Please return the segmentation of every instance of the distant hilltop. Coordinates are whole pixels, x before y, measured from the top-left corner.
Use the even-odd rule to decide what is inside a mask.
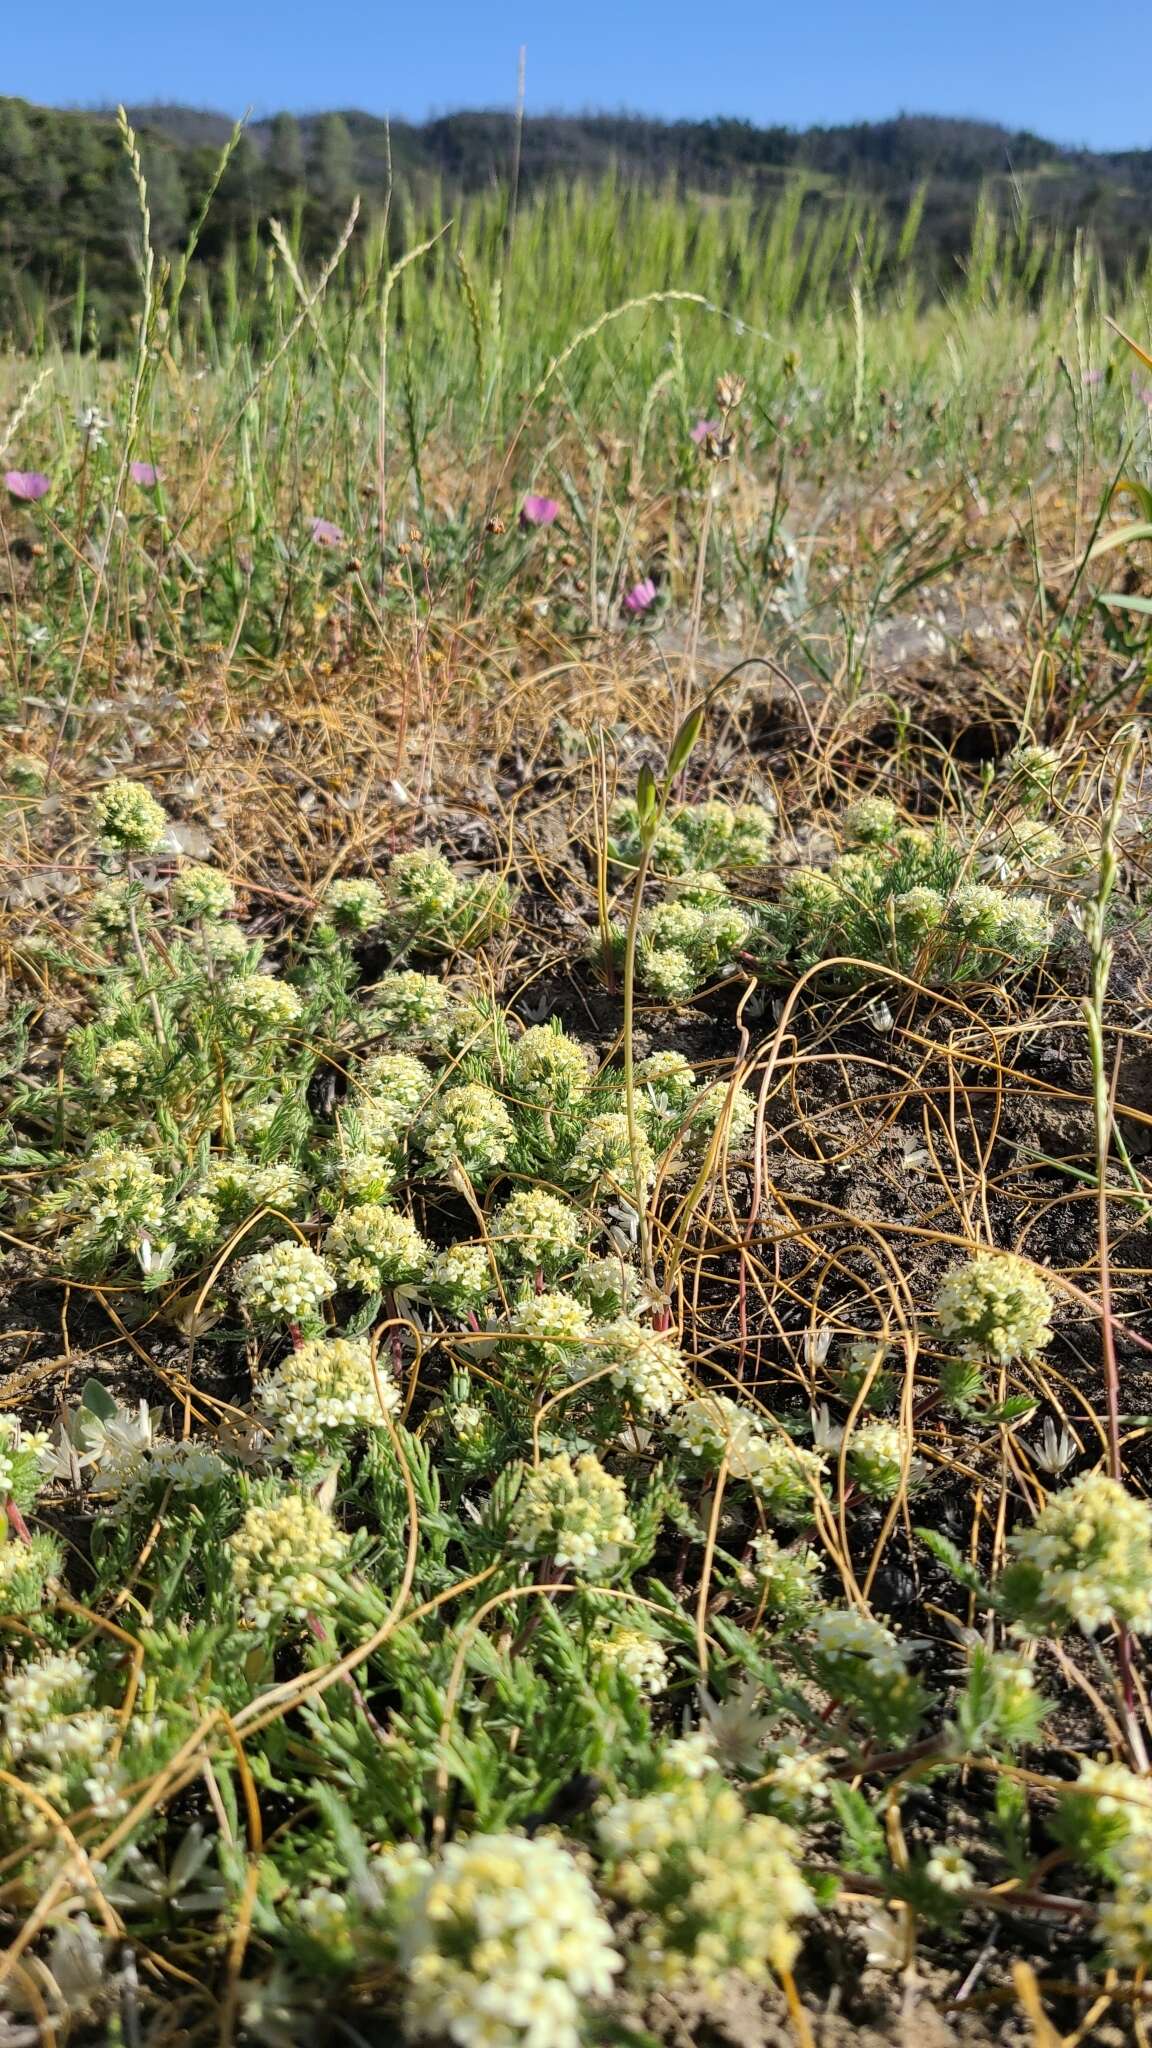
[[[857,195],[896,224],[915,212],[914,259],[926,273],[946,281],[966,252],[981,195],[1025,232],[1088,229],[1113,273],[1146,260],[1152,238],[1152,150],[1103,153],[1061,146],[1032,133],[967,119],[901,115],[888,121],[796,130],[727,119],[667,122],[625,114],[529,115],[519,138],[519,186],[525,197],[550,184],[607,180],[713,199],[741,191],[764,206],[787,193],[811,210]],[[509,187],[516,153],[515,122],[509,111],[460,111],[415,125],[348,110],[259,120],[247,125],[216,196],[198,251],[206,270],[259,237],[269,214],[289,223],[306,256],[329,246],[357,192],[369,217],[390,191],[417,209]],[[57,323],[76,307],[106,335],[132,299],[135,198],[112,112],[63,111],[0,99],[0,326],[9,331],[49,313]],[[130,107],[149,185],[154,242],[161,255],[181,248],[233,124],[221,114],[164,103]]]

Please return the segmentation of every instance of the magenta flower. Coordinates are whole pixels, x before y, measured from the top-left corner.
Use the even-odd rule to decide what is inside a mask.
[[[38,502],[47,494],[51,486],[51,479],[44,473],[29,471],[10,470],[4,473],[4,484],[13,498],[26,502]]]
[[[337,546],[346,538],[341,528],[331,521],[315,516],[311,522],[311,534],[314,542],[322,546]]]
[[[710,436],[719,437],[721,430],[720,422],[706,419],[699,419],[690,431],[690,438],[696,445],[702,445]]]
[[[560,503],[545,496],[526,495],[521,509],[520,518],[522,526],[550,526],[556,519],[560,511]]]
[[[129,474],[132,482],[145,489],[154,489],[163,479],[163,472],[151,462],[137,460],[130,463]]]
[[[625,593],[622,600],[624,609],[634,615],[645,613],[655,602],[657,594],[653,580],[649,577],[638,582]]]

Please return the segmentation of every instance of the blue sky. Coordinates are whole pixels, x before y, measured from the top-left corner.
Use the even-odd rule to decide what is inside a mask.
[[[518,47],[527,45],[529,110],[629,109],[671,116],[725,113],[793,125],[880,117],[901,110],[976,115],[1098,148],[1152,144],[1152,107],[1148,91],[1152,15],[1143,0],[1099,0],[1093,8],[1063,0],[901,0],[880,7],[863,0],[730,0],[715,13],[690,0],[585,0],[570,8],[533,0],[308,0],[201,0],[186,9],[154,0],[116,0],[98,9],[88,0],[50,0],[48,5],[8,7],[0,90],[54,105],[84,105],[163,98],[232,112],[343,107],[416,118],[455,107],[508,104],[514,97]]]

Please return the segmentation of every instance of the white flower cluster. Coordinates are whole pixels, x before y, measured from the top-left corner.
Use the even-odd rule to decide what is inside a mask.
[[[771,1746],[763,1764],[760,1781],[774,1811],[789,1820],[801,1820],[828,1801],[830,1768],[822,1758],[805,1750],[797,1740],[783,1740]]]
[[[0,1610],[10,1616],[25,1616],[37,1610],[43,1602],[47,1583],[61,1575],[62,1553],[56,1541],[45,1533],[35,1532],[28,1543],[9,1541],[0,1546]]]
[[[300,997],[290,986],[275,976],[263,973],[247,973],[234,977],[226,986],[226,1002],[231,1013],[247,1024],[275,1030],[285,1028],[299,1017],[302,1006]]]
[[[1145,1839],[1134,1840],[1124,1855],[1115,1892],[1100,1905],[1095,1929],[1113,1964],[1121,1969],[1147,1968],[1152,1962],[1152,1845]]]
[[[325,916],[335,930],[350,934],[361,935],[379,925],[385,916],[386,902],[383,890],[369,878],[341,878],[328,883],[320,902]]]
[[[636,1134],[636,1154],[634,1163],[627,1116],[622,1112],[609,1111],[593,1117],[584,1125],[566,1170],[568,1179],[576,1186],[598,1186],[604,1181],[633,1200],[637,1195],[637,1174],[640,1194],[649,1188],[655,1176],[655,1158],[641,1127]]]
[[[418,1113],[434,1097],[436,1084],[429,1068],[415,1056],[400,1052],[377,1054],[365,1063],[360,1076],[362,1091],[356,1101],[357,1113],[372,1142],[385,1147],[399,1147]]]
[[[463,940],[477,941],[508,918],[511,903],[507,885],[501,877],[478,876],[469,879],[457,874],[443,857],[423,847],[395,856],[386,883],[387,907],[398,930],[424,948],[446,947]]]
[[[483,1244],[457,1243],[437,1253],[433,1261],[429,1282],[430,1289],[449,1306],[463,1313],[480,1308],[493,1293],[495,1284],[488,1250]]]
[[[1038,1632],[1076,1626],[1088,1635],[1115,1622],[1142,1634],[1152,1632],[1152,1505],[1129,1494],[1119,1482],[1101,1473],[1089,1473],[1049,1499],[1030,1528],[1014,1533],[1009,1542],[1011,1557],[999,1583],[1002,1597],[1022,1628]]]
[[[97,1049],[92,1064],[92,1085],[95,1096],[102,1101],[125,1100],[139,1094],[155,1066],[155,1050],[137,1037],[125,1037],[108,1041]]]
[[[179,870],[171,883],[171,897],[173,908],[179,917],[219,920],[227,916],[235,906],[235,891],[228,877],[220,871],[207,865],[190,862]]]
[[[234,1585],[241,1598],[244,1618],[256,1628],[269,1629],[282,1617],[322,1613],[334,1605],[337,1597],[329,1581],[345,1562],[349,1548],[349,1537],[337,1527],[330,1513],[316,1501],[291,1492],[269,1505],[257,1504],[249,1508],[230,1542]]]
[[[177,1440],[154,1434],[150,1421],[140,1431],[105,1429],[92,1464],[90,1491],[95,1498],[114,1503],[120,1513],[132,1509],[155,1484],[161,1483],[179,1493],[194,1493],[219,1484],[229,1469],[224,1459],[208,1445],[195,1440]]]
[[[513,1510],[512,1545],[536,1556],[551,1557],[557,1566],[570,1568],[581,1577],[595,1580],[606,1577],[619,1562],[621,1546],[631,1543],[635,1533],[622,1482],[605,1470],[593,1453],[584,1453],[574,1461],[565,1454],[554,1455],[526,1473]]]
[[[88,906],[86,922],[91,931],[105,940],[115,939],[130,929],[130,911],[136,909],[138,929],[147,922],[147,902],[138,884],[121,877],[109,881],[93,895]]]
[[[461,1170],[472,1182],[490,1178],[510,1157],[516,1136],[513,1120],[500,1096],[484,1083],[464,1083],[447,1089],[437,1100],[422,1130],[422,1145],[431,1166],[448,1177]]]
[[[664,1691],[667,1681],[667,1655],[662,1645],[656,1639],[640,1630],[621,1625],[593,1639],[592,1649],[595,1663],[620,1671],[639,1693],[654,1697]]]
[[[827,1608],[819,1617],[814,1631],[817,1657],[822,1668],[836,1680],[847,1673],[866,1666],[873,1677],[883,1682],[898,1682],[907,1672],[910,1652],[885,1625],[853,1609]]]
[[[842,822],[846,838],[856,845],[884,845],[894,837],[900,822],[898,809],[891,800],[877,795],[869,795],[857,799],[846,808]]]
[[[216,1157],[210,1161],[199,1184],[198,1194],[224,1214],[243,1215],[262,1207],[291,1211],[308,1191],[307,1177],[299,1169],[284,1161],[260,1162],[241,1152]]]
[[[936,1294],[934,1307],[942,1336],[961,1345],[967,1356],[983,1358],[1002,1364],[1033,1356],[1050,1342],[1053,1301],[1046,1284],[1027,1262],[1011,1253],[983,1253],[949,1268]]]
[[[580,1216],[572,1207],[542,1188],[518,1189],[501,1207],[493,1220],[492,1235],[504,1253],[517,1264],[555,1272],[582,1243],[586,1233]]]
[[[307,1247],[293,1240],[276,1244],[242,1262],[236,1270],[236,1287],[241,1300],[254,1321],[269,1323],[303,1323],[315,1320],[323,1303],[336,1292],[337,1279],[322,1259]]]
[[[341,1149],[325,1163],[325,1175],[331,1189],[354,1205],[385,1201],[393,1190],[397,1179],[397,1161],[394,1152],[358,1145],[344,1145],[341,1131]]]
[[[511,1080],[511,1092],[522,1101],[548,1109],[558,1104],[576,1101],[587,1093],[590,1080],[589,1058],[584,1047],[554,1026],[542,1025],[528,1028],[514,1047]]]
[[[163,1228],[165,1188],[150,1158],[140,1148],[106,1148],[93,1153],[79,1168],[64,1192],[68,1203],[82,1213],[82,1218],[67,1238],[67,1251],[71,1257],[80,1257],[104,1242],[138,1253],[145,1242],[159,1238]]]
[[[611,1366],[611,1384],[629,1396],[647,1415],[663,1415],[686,1397],[688,1389],[682,1353],[672,1337],[643,1325],[631,1317],[620,1317],[596,1329],[585,1356],[576,1361],[576,1377]]]
[[[1042,872],[1060,860],[1065,852],[1065,842],[1057,830],[1040,820],[1025,818],[1006,823],[997,849],[999,857],[1008,868],[1020,868],[1032,873]]]
[[[400,1404],[400,1393],[380,1361],[377,1366],[379,1393],[373,1372],[371,1347],[366,1340],[338,1337],[309,1339],[286,1355],[274,1376],[262,1383],[257,1396],[260,1410],[275,1423],[281,1438],[289,1445],[307,1448],[321,1445],[332,1432],[383,1426],[385,1414],[395,1413]]]
[[[819,1616],[813,1629],[813,1662],[815,1673],[834,1700],[851,1703],[878,1732],[890,1732],[918,1718],[925,1697],[910,1667],[912,1649],[881,1623],[855,1610],[827,1608]]]
[[[690,1456],[715,1469],[725,1461],[729,1477],[749,1483],[768,1513],[783,1521],[798,1518],[809,1512],[825,1471],[825,1457],[781,1435],[769,1436],[759,1415],[728,1397],[713,1392],[684,1403],[672,1416],[669,1428]]]
[[[384,975],[368,992],[372,1024],[390,1037],[421,1041],[437,1046],[445,1033],[451,1005],[448,989],[437,977],[414,970],[394,970]]]
[[[434,1864],[413,1857],[399,1865],[393,1890],[393,1921],[406,1984],[405,2015],[410,2034],[446,2038],[464,2048],[582,2048],[584,2001],[607,1998],[620,1962],[592,1885],[572,1854],[543,1834],[528,1840],[513,1834],[490,1834],[448,1844]]]
[[[409,1217],[392,1207],[370,1203],[342,1210],[330,1226],[324,1241],[324,1250],[344,1284],[368,1293],[416,1282],[428,1272],[432,1257],[431,1249]]]
[[[864,1493],[883,1499],[892,1498],[900,1489],[905,1473],[914,1478],[918,1475],[911,1456],[911,1445],[906,1431],[897,1424],[881,1420],[870,1420],[853,1429],[848,1441],[846,1460],[849,1471]]]
[[[1117,1872],[1115,1893],[1101,1904],[1096,1927],[1112,1962],[1121,1968],[1147,1967],[1152,1961],[1152,1780],[1115,1763],[1084,1759],[1081,1764],[1077,1786],[1066,1794],[1063,1802],[1072,1820],[1073,1838],[1082,1824],[1084,1804],[1089,1804],[1094,1818],[1105,1823],[1108,1862]]]
[[[674,1756],[666,1763],[659,1789],[645,1796],[615,1801],[599,1815],[598,1834],[606,1861],[604,1881],[628,1906],[643,1913],[630,1960],[639,1983],[669,1986],[687,1979],[713,1985],[735,1970],[757,1982],[792,1965],[799,1944],[793,1922],[814,1910],[814,1899],[798,1867],[799,1839],[791,1827],[773,1815],[749,1814],[736,1791],[712,1768],[688,1776]]]
[[[165,834],[168,822],[165,811],[147,788],[126,778],[115,778],[97,791],[91,801],[101,845],[107,849],[132,854],[147,854],[155,849]]]
[[[757,1589],[765,1611],[785,1621],[804,1619],[819,1603],[819,1583],[822,1566],[821,1554],[810,1545],[782,1546],[772,1531],[763,1531],[752,1539],[752,1554],[755,1562]]]
[[[75,1654],[47,1654],[23,1665],[3,1681],[2,1725],[5,1744],[21,1775],[55,1807],[66,1811],[76,1796],[103,1814],[111,1810],[117,1773],[110,1754],[118,1725],[114,1712],[87,1704],[93,1683],[91,1669]],[[43,1813],[29,1802],[22,1808],[31,1833],[38,1834],[44,1829]]]
[[[748,941],[752,920],[730,897],[717,877],[700,877],[697,881],[713,885],[698,888],[695,902],[682,891],[675,899],[645,909],[640,920],[639,968],[644,985],[663,1000],[683,1001],[706,981],[727,970],[734,954]]]
[[[566,1364],[576,1378],[586,1369],[580,1348],[588,1338],[592,1328],[592,1319],[587,1307],[572,1295],[559,1290],[545,1290],[527,1295],[515,1304],[510,1317],[510,1330],[522,1340],[509,1348],[513,1367],[532,1365],[552,1369]]]
[[[9,1495],[22,1507],[29,1505],[34,1498],[51,1454],[51,1439],[47,1432],[26,1430],[16,1415],[8,1411],[0,1413],[0,1503]]]

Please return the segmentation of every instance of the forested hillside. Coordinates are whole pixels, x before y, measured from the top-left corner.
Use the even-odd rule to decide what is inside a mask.
[[[764,217],[787,190],[801,218],[858,194],[897,245],[913,209],[914,253],[925,278],[945,284],[964,260],[981,196],[1024,231],[1064,235],[1088,227],[1114,274],[1143,261],[1149,245],[1152,151],[1104,155],[1061,148],[1037,136],[971,121],[906,116],[880,123],[797,131],[727,119],[667,123],[625,115],[531,117],[525,121],[518,154],[521,193],[555,181],[604,179],[706,195],[751,194]],[[358,192],[366,221],[381,213],[390,191],[397,238],[408,206],[456,209],[471,195],[509,187],[516,154],[515,123],[509,112],[460,112],[413,126],[354,112],[278,116],[247,125],[235,145],[200,242],[200,261],[214,273],[233,255],[252,265],[270,214],[280,218],[307,258],[328,247]],[[104,345],[121,331],[133,298],[137,202],[112,113],[66,112],[0,100],[0,322],[9,332],[50,325]],[[154,246],[162,257],[181,249],[232,131],[221,115],[174,106],[130,108],[140,139],[149,192]]]

